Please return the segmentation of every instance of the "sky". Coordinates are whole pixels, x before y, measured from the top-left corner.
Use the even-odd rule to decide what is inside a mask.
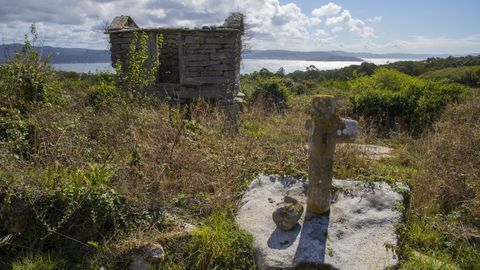
[[[462,54],[480,53],[480,1],[476,0],[342,0],[333,1],[311,0],[295,1],[289,0],[41,0],[0,0],[0,43],[6,44],[16,42],[21,43],[31,24],[35,22],[38,32],[39,42],[44,45],[77,48],[108,49],[108,39],[103,32],[104,25],[118,15],[129,15],[142,27],[200,27],[204,25],[219,24],[232,12],[241,12],[245,14],[250,40],[248,41],[252,49],[281,49],[303,51],[321,51],[338,50],[354,52],[393,53]]]

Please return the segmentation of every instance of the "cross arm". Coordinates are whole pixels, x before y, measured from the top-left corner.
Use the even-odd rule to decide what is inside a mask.
[[[357,135],[358,131],[358,122],[354,120],[350,119],[340,118],[340,124],[336,131],[335,136],[336,142],[338,143],[342,143],[353,142]]]

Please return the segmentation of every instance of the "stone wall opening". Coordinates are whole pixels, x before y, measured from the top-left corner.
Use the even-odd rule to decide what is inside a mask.
[[[177,84],[180,83],[179,57],[179,49],[177,37],[177,34],[164,34],[163,37],[164,41],[161,49],[159,55],[159,60],[161,64],[159,67],[158,76],[158,83],[173,83]]]

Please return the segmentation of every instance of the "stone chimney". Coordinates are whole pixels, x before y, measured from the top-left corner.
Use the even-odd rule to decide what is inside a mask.
[[[116,17],[115,17],[112,22],[108,27],[107,29],[107,33],[111,31],[124,30],[129,29],[129,30],[133,29],[137,29],[139,28],[138,26],[130,16],[121,15]]]

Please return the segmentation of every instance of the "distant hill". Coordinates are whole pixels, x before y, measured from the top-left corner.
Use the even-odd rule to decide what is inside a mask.
[[[341,51],[316,51],[308,52],[281,50],[254,50],[243,53],[242,57],[246,59],[266,59],[289,60],[322,61],[356,61],[361,62],[365,58],[381,58],[412,59],[425,59],[431,57],[436,57],[445,58],[449,56],[448,54],[417,54],[395,53],[382,54],[366,53],[356,53]],[[106,63],[110,62],[110,52],[107,50],[98,50],[79,48],[63,48],[59,47],[44,46],[36,48],[43,54],[41,55],[50,57],[50,63]],[[6,44],[0,46],[0,63],[4,63],[8,59],[12,59],[17,51],[21,51],[23,44]]]
[[[37,50],[41,52],[42,56],[50,57],[50,63],[105,63],[110,62],[110,52],[106,50],[96,50],[80,48],[65,48],[46,46],[41,47],[36,47]],[[7,59],[11,59],[15,57],[15,52],[22,50],[23,46],[22,44],[6,44],[4,45],[0,45],[0,63],[4,63]]]
[[[431,57],[437,57],[444,58],[450,56],[447,54],[440,54],[436,55],[432,54],[418,54],[396,53],[379,54],[369,53],[357,53],[341,51],[319,51],[305,52],[281,50],[253,50],[244,54],[242,58],[249,59],[268,59],[291,60],[323,61],[363,61],[364,58],[385,58],[408,59],[425,59]]]
[[[253,50],[243,54],[242,57],[246,59],[266,59],[289,60],[294,60],[317,61],[358,61],[360,62],[364,60],[356,56],[350,55],[342,55],[332,52],[324,52],[320,51],[312,52],[305,52],[282,50]]]
[[[361,58],[384,58],[405,59],[425,59],[433,57],[445,58],[451,55],[447,54],[420,54],[398,53],[388,53],[382,54],[368,53],[362,52],[358,53],[339,51],[332,51],[330,52],[338,55],[349,56],[355,56]]]

